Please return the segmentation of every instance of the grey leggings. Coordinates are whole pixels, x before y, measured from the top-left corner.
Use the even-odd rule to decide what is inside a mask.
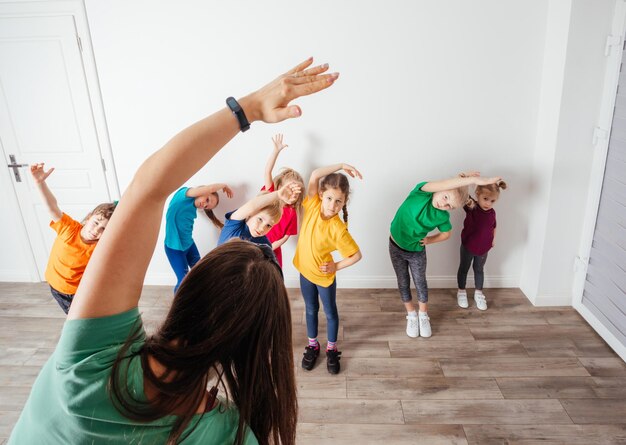
[[[419,302],[424,303],[428,303],[428,290],[426,278],[426,267],[427,263],[425,250],[414,252],[404,250],[397,246],[390,237],[389,242],[389,252],[391,261],[396,275],[401,298],[404,303],[409,303],[412,299],[410,285],[409,269],[412,275],[416,288]]]
[[[484,270],[483,272],[484,265],[487,259],[488,252],[481,256],[475,255],[469,251],[461,244],[460,251],[460,262],[457,274],[458,289],[465,289],[467,276],[470,266],[473,262],[474,279],[475,283],[475,289],[482,290],[484,281]]]

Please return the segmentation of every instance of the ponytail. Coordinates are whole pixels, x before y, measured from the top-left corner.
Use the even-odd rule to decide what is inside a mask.
[[[212,209],[204,209],[205,214],[206,214],[211,221],[218,229],[222,229],[224,225],[221,220],[220,221],[214,213]]]

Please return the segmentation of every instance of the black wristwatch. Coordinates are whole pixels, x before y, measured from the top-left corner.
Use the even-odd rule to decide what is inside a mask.
[[[247,131],[250,127],[250,123],[245,115],[244,111],[240,105],[234,97],[229,97],[226,99],[226,103],[239,122],[240,130],[243,132]]]

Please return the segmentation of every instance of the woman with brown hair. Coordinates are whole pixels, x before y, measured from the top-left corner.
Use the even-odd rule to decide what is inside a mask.
[[[311,68],[312,57],[257,91],[236,101],[229,97],[228,106],[182,131],[142,164],[122,198],[88,266],[62,332],[57,348],[38,376],[27,403],[10,437],[9,444],[50,443],[221,443],[295,444],[297,408],[291,338],[290,309],[279,266],[262,248],[241,240],[223,244],[197,263],[182,282],[166,320],[153,336],[146,339],[138,308],[144,277],[157,241],[165,200],[214,156],[232,137],[255,121],[277,122],[302,115],[299,106],[289,104],[294,98],[319,92],[335,83],[339,74],[326,74],[327,64]],[[215,388],[207,392],[207,383],[216,377],[234,404],[215,399]]]

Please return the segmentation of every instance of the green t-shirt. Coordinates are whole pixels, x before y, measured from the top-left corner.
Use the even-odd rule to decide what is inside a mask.
[[[32,388],[31,393],[9,440],[9,445],[40,444],[165,444],[176,416],[167,416],[152,422],[139,422],[124,417],[113,405],[107,389],[112,365],[121,346],[137,324],[141,325],[142,321],[137,308],[123,313],[102,318],[67,320],[55,351],[42,369]],[[202,415],[196,415],[188,427],[187,432],[197,423],[196,427],[181,444],[233,444],[236,434],[239,416],[236,408],[221,401],[214,409]],[[139,357],[135,356],[128,364],[128,388],[140,400],[146,400],[143,388],[143,374]],[[251,430],[247,428],[244,444],[259,444]],[[131,350],[137,351],[145,340],[144,336],[132,345]]]
[[[449,232],[452,228],[448,211],[437,209],[432,204],[432,199],[433,193],[422,191],[421,189],[427,182],[423,182],[418,184],[401,205],[397,211],[395,216],[391,224],[390,231],[395,242],[402,248],[409,251],[421,251],[425,249],[419,242],[436,228],[441,232]]]

